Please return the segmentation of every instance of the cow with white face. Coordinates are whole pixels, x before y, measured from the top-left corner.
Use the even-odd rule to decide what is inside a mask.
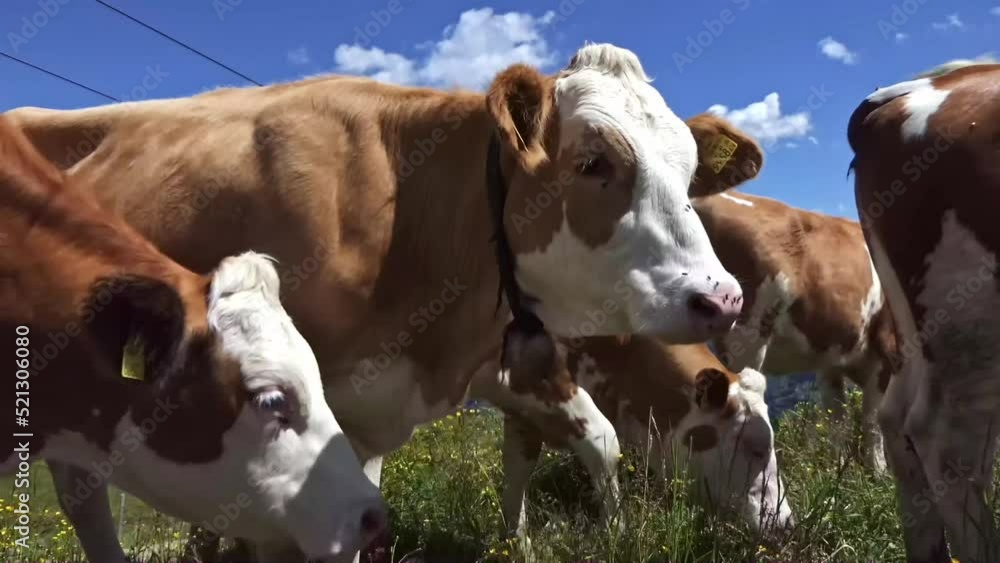
[[[0,446],[0,472],[25,474],[31,461],[44,459],[50,464],[61,506],[74,527],[90,562],[121,563],[125,561],[109,508],[107,488],[111,482],[167,514],[206,526],[217,534],[253,539],[261,561],[287,561],[286,551],[300,552],[325,561],[343,560],[372,539],[387,521],[380,496],[363,474],[358,459],[324,399],[318,367],[311,350],[280,304],[278,275],[272,262],[253,251],[226,258],[206,275],[198,275],[170,260],[120,219],[98,208],[86,186],[52,167],[5,118],[0,120],[0,329],[17,348],[8,351],[18,367],[9,371],[10,387],[19,391],[16,412],[12,400]]]
[[[740,279],[745,289],[743,310],[733,329],[713,342],[721,360],[734,371],[749,367],[774,377],[816,371],[822,406],[832,414],[834,447],[843,454],[848,443],[848,426],[843,423],[846,412],[846,381],[851,381],[863,390],[861,429],[865,464],[878,472],[886,468],[876,412],[889,378],[895,346],[892,316],[882,290],[882,284],[874,268],[860,225],[855,221],[796,208],[773,199],[744,193],[737,195],[724,193],[692,200],[721,261]]]
[[[772,430],[764,397],[766,383],[763,375],[749,368],[738,374],[727,370],[705,344],[670,345],[649,336],[603,337],[555,340],[544,334],[529,336],[511,334],[505,351],[510,367],[500,391],[483,381],[482,391],[505,412],[503,512],[508,525],[526,544],[524,495],[543,444],[574,449],[586,467],[596,487],[605,523],[610,523],[618,507],[619,439],[650,455],[649,466],[667,479],[674,468],[686,465],[711,507],[734,511],[757,530],[766,531],[793,526],[792,513],[778,469]],[[529,398],[566,407],[542,413]],[[577,408],[585,403],[595,404],[598,410]],[[589,441],[595,445],[589,449],[580,446]]]
[[[291,266],[282,273],[285,305],[316,353],[329,402],[374,482],[379,483],[382,456],[406,443],[416,426],[441,418],[463,402],[476,371],[497,373],[502,332],[510,317],[536,317],[557,334],[658,334],[673,342],[698,342],[728,331],[741,309],[740,285],[720,264],[688,196],[724,191],[755,176],[763,159],[758,146],[720,119],[707,116],[696,127],[677,118],[648,80],[635,53],[612,45],[587,45],[577,52],[568,66],[551,76],[519,63],[499,73],[485,94],[387,85],[366,78],[330,76],[254,88],[224,89],[179,99],[155,100],[68,111],[22,108],[8,112],[46,156],[88,182],[97,197],[186,267],[204,270],[235,249],[256,248]],[[509,302],[497,313],[497,291],[506,287]]]
[[[604,309],[609,298],[622,306],[595,328],[594,334],[651,333],[676,341],[701,341],[730,327],[740,311],[741,288],[732,275],[722,267],[696,214],[689,205],[689,189],[699,165],[698,141],[707,148],[715,137],[694,138],[688,126],[667,107],[634,56],[610,46],[592,46],[582,49],[554,80],[517,67],[499,75],[487,99],[519,167],[510,177],[507,233],[517,257],[517,278],[526,294],[540,297],[536,311],[548,328],[558,334],[570,334],[591,320],[586,313]],[[538,124],[515,121],[513,116],[532,115],[531,108],[509,107],[530,90]],[[540,210],[532,221],[527,201]],[[708,162],[702,162],[701,174],[711,174]]]
[[[600,500],[605,523],[610,522],[619,501],[618,483],[619,439],[650,454],[649,466],[666,478],[674,468],[686,463],[713,508],[735,510],[749,525],[763,531],[793,526],[792,512],[778,471],[773,432],[764,399],[765,377],[751,368],[737,374],[726,369],[705,344],[671,345],[647,336],[601,337],[556,340],[545,334],[525,335],[511,333],[505,352],[509,370],[502,381],[507,393],[487,393],[505,413],[503,453],[505,485],[503,497],[504,519],[525,542],[524,494],[543,444],[575,449],[590,474]],[[548,412],[539,411],[532,400],[566,406]],[[586,402],[597,406],[597,411],[577,408]],[[582,441],[593,443],[592,449],[581,448]],[[485,391],[491,382],[481,382]]]

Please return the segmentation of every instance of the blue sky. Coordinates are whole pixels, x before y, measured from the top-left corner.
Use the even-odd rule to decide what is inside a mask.
[[[845,174],[851,157],[844,130],[851,111],[869,92],[949,60],[1000,52],[1000,0],[841,0],[837,2],[754,0],[643,1],[563,0],[469,2],[405,0],[310,2],[247,0],[175,0],[159,2],[108,0],[111,4],[210,55],[262,83],[284,81],[325,71],[374,75],[390,81],[477,88],[498,70],[515,61],[531,62],[550,72],[564,65],[584,41],[611,42],[635,51],[669,105],[683,118],[710,109],[728,116],[769,146],[761,175],[743,190],[780,199],[794,206],[855,218],[852,184]],[[0,3],[0,49],[121,99],[144,99],[190,95],[213,87],[247,82],[91,0],[5,0]],[[24,105],[71,108],[101,104],[108,100],[0,57],[0,111]]]

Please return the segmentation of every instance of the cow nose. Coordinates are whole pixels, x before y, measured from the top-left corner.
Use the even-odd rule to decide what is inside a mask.
[[[742,305],[742,296],[740,292],[734,293],[697,293],[690,298],[688,303],[689,309],[693,316],[701,322],[706,323],[712,330],[728,330],[737,319],[741,311]]]

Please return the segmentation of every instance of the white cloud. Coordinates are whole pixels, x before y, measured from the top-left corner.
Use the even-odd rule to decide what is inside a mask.
[[[1000,6],[996,6],[989,11],[992,15],[1000,17]]]
[[[841,213],[846,213],[848,212],[848,208],[846,204],[842,202],[837,203],[837,210]]]
[[[857,53],[849,50],[846,45],[829,36],[820,40],[817,44],[823,54],[829,58],[834,60],[838,60],[848,65],[854,64],[858,58]]]
[[[808,136],[808,141],[815,145],[818,145],[819,143],[818,139],[814,136]]]
[[[354,74],[363,74],[387,82],[447,87],[458,86],[473,89],[484,89],[497,72],[518,61],[542,68],[554,64],[556,57],[543,36],[543,31],[555,19],[555,12],[549,11],[538,18],[528,13],[512,12],[497,14],[490,8],[466,10],[460,16],[458,22],[445,28],[439,41],[421,43],[418,51],[425,53],[419,59],[385,51],[377,47],[368,48],[357,45],[340,44],[336,49],[334,56],[337,71]]]
[[[336,48],[334,56],[338,71],[353,74],[364,74],[381,81],[399,84],[409,84],[415,82],[415,65],[413,61],[397,53],[388,53],[377,47],[367,48],[356,45],[350,45],[342,44]]]
[[[901,32],[897,32],[894,37],[896,42],[898,43],[902,43],[903,42],[908,38],[908,34]]]
[[[724,105],[716,104],[709,107],[707,111],[729,120],[734,125],[753,137],[766,146],[771,146],[779,140],[805,137],[812,129],[809,112],[805,111],[788,115],[782,115],[780,107],[779,96],[777,92],[773,92],[765,96],[764,100],[752,103],[742,109],[731,109]]]
[[[305,46],[300,46],[300,47],[289,51],[287,54],[288,61],[292,64],[297,65],[304,65],[309,63],[311,59],[308,51]]]
[[[965,24],[962,22],[957,13],[946,15],[946,20],[943,22],[933,22],[932,26],[935,30],[942,31],[947,31],[951,29],[956,29],[961,30],[965,28]]]
[[[792,142],[786,142],[785,145],[786,149],[787,148],[793,149],[798,147],[799,146],[798,143]]]

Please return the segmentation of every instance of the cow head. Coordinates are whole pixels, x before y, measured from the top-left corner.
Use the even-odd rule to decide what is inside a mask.
[[[503,175],[509,185],[503,224],[516,262],[516,278],[540,319],[558,335],[657,334],[675,342],[703,341],[730,328],[741,310],[742,294],[739,284],[717,259],[703,226],[690,204],[689,187],[703,192],[724,190],[754,176],[763,158],[757,145],[718,119],[700,115],[693,129],[670,110],[632,52],[610,45],[588,45],[578,51],[568,66],[554,76],[544,76],[526,65],[514,65],[497,75],[486,97],[501,145]],[[731,174],[734,168],[751,173]]]
[[[116,441],[124,450],[133,492],[157,508],[203,526],[210,534],[239,536],[265,546],[295,547],[308,556],[323,559],[352,556],[378,533],[386,521],[379,492],[364,475],[356,455],[326,403],[316,359],[279,301],[279,281],[275,267],[263,256],[251,252],[226,259],[206,279],[193,275],[171,285],[141,277],[120,277],[106,281],[108,288],[95,287],[95,296],[107,289],[110,296],[92,325],[92,333],[106,349],[105,356],[129,369],[136,381],[130,381],[130,411],[115,425]]]
[[[780,478],[774,448],[773,434],[764,397],[766,382],[763,375],[747,367],[738,377],[713,368],[705,368],[697,375],[693,400],[696,406],[675,435],[688,450],[693,468],[704,485],[713,505],[735,509],[756,529],[793,526],[791,509],[787,500],[787,491]]]

